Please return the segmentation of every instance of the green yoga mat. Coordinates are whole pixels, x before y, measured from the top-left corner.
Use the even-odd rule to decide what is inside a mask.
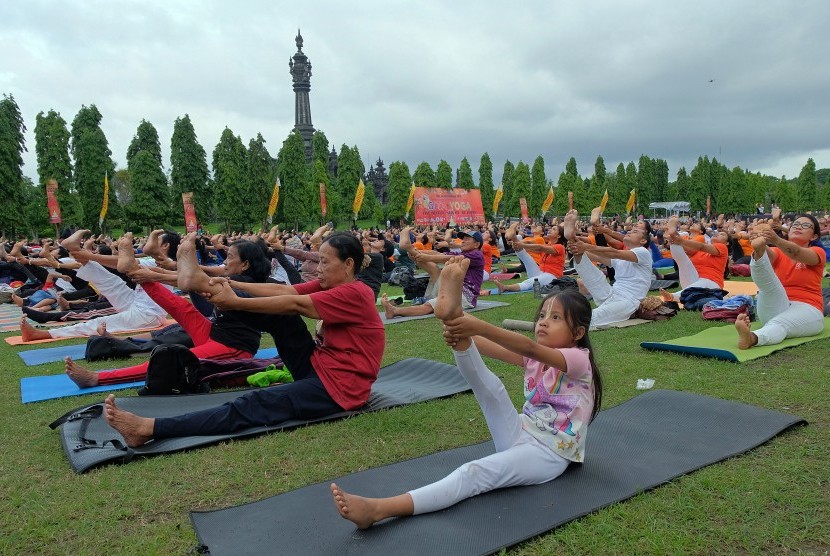
[[[747,350],[737,349],[738,335],[734,325],[718,326],[711,327],[696,334],[662,342],[641,342],[641,347],[651,350],[668,351],[703,357],[710,357],[737,362],[743,362],[767,356],[779,350],[800,345],[812,341],[830,338],[830,318],[825,318],[825,326],[822,333],[814,336],[787,339],[777,345],[756,346]],[[757,322],[752,324],[752,330],[760,328],[763,324]]]

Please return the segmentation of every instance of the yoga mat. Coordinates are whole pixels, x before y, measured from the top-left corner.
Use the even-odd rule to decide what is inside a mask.
[[[144,380],[133,382],[106,385],[89,388],[79,388],[66,374],[62,374],[31,377],[25,377],[20,379],[21,399],[23,404],[54,399],[82,395],[92,393],[113,391],[140,387],[144,385]],[[264,359],[277,357],[277,348],[265,348],[257,352],[253,358]]]
[[[650,290],[668,289],[676,287],[680,284],[677,280],[661,280],[653,279],[650,286]]]
[[[4,339],[11,346],[22,345],[30,345],[54,342],[80,338],[87,338],[87,336],[83,336],[63,338],[53,338],[29,341],[23,341],[22,336],[11,336]],[[131,334],[154,331],[176,323],[175,319],[168,319],[161,325],[156,327],[130,330],[118,332],[109,332],[114,335],[124,335]]]
[[[672,479],[755,448],[794,425],[806,423],[802,418],[739,403],[683,392],[655,390],[600,413],[589,429],[585,464],[572,464],[559,478],[542,485],[502,489],[471,498],[443,511],[387,521],[361,531],[337,513],[326,481],[249,504],[208,512],[191,512],[190,516],[199,541],[212,556],[259,554],[293,554],[310,553],[322,555],[489,554],[537,536],[563,524],[666,483]],[[461,464],[493,452],[491,441],[348,475],[335,480],[345,491],[368,496],[391,496],[442,478]]]
[[[497,279],[502,280],[506,280],[515,279],[520,277],[520,273],[495,273],[490,275],[490,280]]]
[[[747,350],[737,349],[738,335],[734,325],[714,326],[706,329],[696,334],[662,342],[641,342],[641,347],[650,350],[675,352],[683,354],[704,357],[711,357],[736,362],[743,362],[767,356],[779,350],[830,337],[830,318],[826,317],[823,333],[815,336],[787,339],[779,344],[753,347]],[[756,322],[750,327],[754,330],[760,328],[763,324]]]
[[[135,457],[180,451],[233,438],[243,438],[349,416],[371,411],[449,396],[469,390],[469,386],[456,367],[443,363],[414,358],[409,358],[382,368],[372,390],[368,404],[359,410],[342,412],[318,419],[290,421],[268,427],[262,426],[222,435],[174,438],[154,441],[135,449],[123,447],[123,437],[108,425],[100,414],[88,420],[70,417],[89,411],[99,411],[103,404],[86,405],[70,412],[50,426],[60,427],[61,443],[74,471],[80,473],[106,462],[127,463]],[[153,417],[172,416],[217,406],[243,395],[245,390],[186,396],[155,396],[119,398],[117,402],[120,407],[142,416]],[[66,417],[72,419],[59,424]]]
[[[746,295],[753,296],[757,295],[758,291],[757,285],[752,281],[741,281],[725,280],[723,289],[727,291],[728,293],[727,297],[738,295]]]
[[[22,310],[13,303],[8,303],[0,305],[0,332],[7,332],[16,331],[20,328],[19,324],[22,316]]]
[[[380,312],[381,319],[384,325],[394,324],[407,321],[430,318],[434,318],[434,314],[430,313],[426,315],[412,316],[405,316],[395,317],[391,319],[387,319],[384,312]],[[476,308],[470,309],[465,309],[465,312],[474,312],[499,307],[509,306],[508,303],[493,301],[484,301],[479,298]]]

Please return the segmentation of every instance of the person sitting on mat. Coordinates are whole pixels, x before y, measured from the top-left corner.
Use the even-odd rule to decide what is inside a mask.
[[[522,334],[505,330],[464,313],[461,308],[461,289],[469,260],[457,257],[447,263],[442,271],[436,316],[444,321],[444,339],[453,350],[457,367],[470,385],[483,413],[494,442],[496,453],[463,465],[442,480],[405,493],[386,498],[368,498],[346,492],[335,483],[329,485],[339,514],[364,529],[385,518],[409,516],[442,510],[470,497],[500,488],[546,483],[558,477],[572,461],[584,462],[588,426],[601,406],[602,381],[594,360],[588,335],[591,313],[589,302],[575,290],[567,290],[545,297],[535,317],[535,341]],[[502,382],[485,364],[480,354],[524,368],[524,406],[519,414]]]
[[[812,336],[821,333],[824,328],[822,281],[826,260],[826,254],[819,241],[819,223],[813,215],[805,214],[798,217],[789,228],[787,239],[782,239],[768,224],[758,224],[754,231],[759,234],[752,239],[753,254],[750,264],[751,276],[758,288],[756,310],[758,318],[765,325],[754,331],[750,331],[750,320],[748,315],[739,315],[735,324],[739,337],[738,349],[747,349],[756,345],[772,345],[782,342],[785,338]]]
[[[440,272],[439,263],[445,263],[455,256],[431,251],[416,251],[408,246],[408,228],[401,234],[401,244],[416,260],[419,267],[427,271],[430,277],[428,285],[424,295],[424,302],[418,305],[403,307],[396,306],[389,301],[385,293],[381,297],[387,320],[400,316],[414,316],[427,315],[433,313],[440,284]],[[476,307],[483,280],[484,259],[481,250],[483,242],[482,234],[476,230],[468,232],[460,232],[456,235],[461,239],[461,256],[470,260],[464,280],[462,299],[462,307],[469,310]]]
[[[238,313],[231,311],[215,311],[211,319],[207,318],[190,302],[175,294],[162,284],[160,279],[176,285],[178,274],[162,273],[139,266],[132,249],[132,235],[127,233],[119,241],[118,270],[142,285],[145,292],[180,324],[193,341],[194,346],[190,351],[200,359],[251,359],[259,348],[261,333],[243,321]],[[252,242],[243,239],[232,243],[228,250],[224,265],[225,272],[233,279],[264,283],[270,272],[270,264],[261,248]],[[149,362],[118,369],[96,372],[83,367],[67,356],[65,360],[65,373],[81,388],[143,380],[146,375]],[[177,251],[177,265],[184,269],[190,266],[198,266],[194,231],[182,240]],[[98,330],[99,335],[107,334],[106,324],[102,323]]]
[[[678,268],[681,291],[670,293],[663,289],[659,290],[662,301],[679,301],[683,290],[687,288],[723,289],[724,283],[724,275],[728,261],[728,234],[724,231],[718,231],[711,239],[711,243],[702,242],[696,239],[686,239],[679,235],[677,231],[679,222],[677,216],[672,216],[667,222],[666,233],[671,244],[670,249],[672,256]]]
[[[597,304],[591,320],[591,329],[597,328],[628,320],[648,294],[651,283],[652,258],[647,245],[650,239],[650,225],[644,219],[633,226],[623,238],[624,249],[616,249],[612,247],[592,245],[575,234],[579,214],[574,210],[570,210],[564,218],[565,236],[569,243],[569,250],[574,256],[574,265],[584,286]],[[615,271],[615,280],[613,285],[609,284],[603,272],[595,265],[594,261],[613,267]]]
[[[338,232],[327,237],[321,245],[317,280],[295,285],[243,283],[209,278],[197,265],[180,264],[179,273],[180,287],[203,292],[218,308],[246,313],[250,322],[270,332],[281,357],[294,378],[294,382],[246,392],[231,402],[201,411],[165,418],[145,418],[118,408],[112,395],[105,400],[104,415],[109,425],[119,432],[129,447],[140,446],[153,439],[223,434],[253,427],[275,425],[291,420],[310,420],[360,408],[368,401],[371,387],[378,375],[385,345],[385,334],[371,288],[354,278],[366,261],[360,242],[350,233]],[[316,344],[303,318],[323,319],[321,344]],[[232,287],[260,297],[238,297]]]
[[[557,224],[549,227],[547,236],[543,239],[544,243],[516,241],[516,229],[519,222],[515,222],[506,233],[506,237],[511,243],[520,260],[524,265],[528,277],[524,281],[513,284],[504,284],[497,278],[493,279],[500,294],[506,291],[519,292],[524,292],[533,290],[534,282],[538,281],[541,286],[545,286],[554,280],[563,277],[566,255],[564,246],[559,242],[560,236],[560,228]],[[534,255],[539,254],[538,263]]]
[[[39,330],[29,325],[24,315],[21,320],[21,334],[24,341],[90,336],[96,334],[98,326],[101,322],[105,322],[108,330],[112,333],[159,327],[165,323],[167,312],[151,299],[141,286],[131,289],[124,280],[104,267],[116,268],[118,260],[118,256],[96,254],[81,248],[82,241],[90,232],[86,230],[79,230],[60,243],[68,250],[75,260],[82,263],[76,274],[80,278],[91,283],[119,312],[113,315],[105,316],[64,327],[47,330]],[[153,248],[145,247],[145,254],[149,251],[155,254],[157,261],[174,257],[181,237],[174,231],[159,231],[155,233]],[[142,260],[141,265],[159,264],[157,262]]]

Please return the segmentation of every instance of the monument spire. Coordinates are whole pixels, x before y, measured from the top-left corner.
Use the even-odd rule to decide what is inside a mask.
[[[295,124],[294,129],[300,133],[303,138],[305,145],[306,160],[310,162],[312,158],[312,138],[315,130],[312,124],[309,96],[311,71],[312,67],[308,58],[302,51],[303,39],[298,28],[298,33],[295,39],[297,50],[293,57],[289,59],[289,67],[293,82],[293,89],[295,93]]]

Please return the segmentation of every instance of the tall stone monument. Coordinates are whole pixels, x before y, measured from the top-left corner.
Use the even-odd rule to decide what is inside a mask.
[[[295,124],[294,129],[300,133],[304,140],[306,159],[310,162],[312,158],[312,140],[315,129],[312,124],[309,96],[311,71],[312,67],[308,58],[302,51],[303,39],[298,28],[298,34],[295,40],[298,51],[289,60],[290,73],[293,81],[293,89],[295,93]]]

